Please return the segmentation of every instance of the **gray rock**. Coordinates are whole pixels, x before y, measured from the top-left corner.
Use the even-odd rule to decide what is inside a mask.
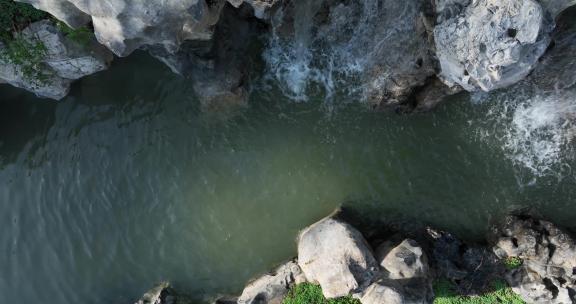
[[[46,11],[73,27],[78,27],[92,21],[97,40],[119,56],[126,56],[136,49],[145,46],[159,45],[163,47],[170,53],[175,53],[179,48],[182,42],[190,40],[199,41],[206,41],[211,39],[214,32],[214,27],[219,20],[221,11],[227,2],[226,0],[191,0],[169,1],[143,0],[136,1],[128,0],[110,0],[106,1],[84,0],[18,0],[22,2],[28,3],[41,10]],[[276,2],[271,0],[229,0],[237,8],[245,2],[253,6],[255,15],[264,18],[269,15],[270,10]]]
[[[145,293],[135,304],[164,304],[162,300],[162,294],[166,292],[166,291],[169,287],[170,286],[168,282],[162,282],[156,286]]]
[[[39,96],[58,100],[64,98],[68,93],[73,80],[104,70],[108,67],[113,58],[110,52],[95,41],[91,41],[86,45],[81,45],[69,39],[54,26],[51,21],[44,20],[31,24],[20,33],[25,40],[32,44],[40,43],[45,47],[46,51],[39,65],[34,67],[35,75],[26,75],[20,66],[7,61],[0,64],[0,78],[14,86],[22,88],[32,92]]]
[[[298,240],[298,263],[309,282],[321,284],[325,298],[335,298],[345,296],[354,291],[367,287],[373,279],[377,269],[377,264],[368,245],[361,234],[354,228],[347,224],[332,218],[326,218],[302,231]]]
[[[430,280],[421,278],[413,278],[415,279],[392,280],[386,279],[382,279],[369,286],[360,296],[360,300],[362,304],[421,304],[433,303],[434,296]]]
[[[398,286],[390,286],[396,284],[385,283],[378,281],[369,286],[359,299],[362,304],[402,304],[406,303],[406,302],[400,289]]]
[[[380,245],[376,251],[377,260],[380,264],[388,273],[388,278],[393,279],[427,278],[429,274],[428,260],[423,250],[416,241],[409,239],[405,239],[399,244],[389,241]]]
[[[460,14],[437,25],[434,30],[436,49],[441,68],[440,77],[450,86],[459,85],[469,92],[478,90],[489,91],[511,85],[524,78],[533,68],[540,57],[545,51],[550,41],[549,35],[553,28],[553,22],[541,7],[539,3],[533,0],[474,0]]]
[[[376,251],[377,258],[384,271],[381,279],[371,285],[365,290],[361,292],[360,297],[361,304],[398,303],[431,303],[433,298],[432,282],[427,258],[423,250],[416,241],[409,239],[405,239],[400,242],[391,240],[387,241],[380,245]]]
[[[524,261],[521,268],[510,271],[506,277],[513,290],[521,296],[527,303],[547,303],[568,304],[573,303],[576,292],[576,245],[572,237],[549,222],[535,219],[509,216],[500,227],[494,229],[492,237],[494,244],[493,250],[500,258],[519,257]]]
[[[300,268],[295,261],[291,261],[277,268],[273,273],[265,275],[255,280],[246,286],[237,301],[238,304],[281,304],[285,296],[288,292],[290,288],[296,284],[306,282],[306,278]]]
[[[91,20],[98,40],[119,56],[126,56],[139,47],[146,45],[161,45],[171,52],[176,52],[182,41],[189,40],[208,40],[212,38],[213,28],[219,18],[221,10],[226,0],[207,1],[203,0],[160,1],[150,0],[131,1],[127,0],[111,0],[105,1],[83,0],[21,0],[24,2],[29,3],[40,9],[48,12],[72,26],[78,26]]]

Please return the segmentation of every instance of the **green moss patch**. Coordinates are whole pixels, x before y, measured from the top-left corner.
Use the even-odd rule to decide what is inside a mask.
[[[360,301],[349,296],[344,297],[336,299],[327,299],[323,296],[322,291],[320,286],[308,283],[305,283],[294,286],[290,291],[283,301],[283,304],[360,304]]]
[[[525,304],[525,302],[519,298],[504,281],[500,280],[493,282],[490,290],[484,294],[477,296],[464,296],[457,293],[452,283],[446,280],[442,280],[434,283],[434,289],[435,297],[434,304]]]

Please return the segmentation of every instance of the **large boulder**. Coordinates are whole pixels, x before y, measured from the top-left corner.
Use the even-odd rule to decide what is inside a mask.
[[[39,96],[59,100],[67,95],[71,84],[74,80],[107,69],[113,58],[112,54],[105,48],[93,40],[81,43],[74,41],[61,32],[51,21],[45,20],[31,24],[20,33],[18,39],[24,43],[30,48],[34,49],[38,56],[35,60],[25,58],[23,63],[14,62],[7,57],[0,56],[0,78],[14,86],[23,88],[34,93]],[[0,45],[0,53],[2,50],[5,46]]]
[[[241,295],[237,300],[237,304],[281,304],[284,298],[292,286],[305,282],[306,278],[297,263],[293,261],[291,261],[277,268],[273,273],[265,275],[253,281],[245,287]]]
[[[521,80],[532,70],[540,57],[545,51],[550,41],[550,34],[554,24],[552,19],[536,0],[474,0],[453,17],[445,12],[441,13],[441,22],[434,28],[434,35],[437,55],[441,68],[440,77],[450,86],[458,85],[469,91],[475,91],[479,90],[488,91],[508,86]],[[459,7],[467,2],[441,0],[453,5],[442,6],[445,11],[447,7]]]
[[[576,300],[576,244],[571,236],[551,223],[546,221],[514,216],[506,217],[503,224],[493,230],[492,238],[494,253],[501,258],[518,257],[524,261],[522,267],[510,271],[507,275],[507,280],[513,290],[521,296],[527,303],[544,303],[569,304]]]
[[[325,298],[335,298],[345,296],[368,286],[372,281],[377,271],[378,266],[369,246],[359,231],[344,222],[331,218],[327,218],[303,230],[298,238],[298,263],[309,282],[321,284]]]

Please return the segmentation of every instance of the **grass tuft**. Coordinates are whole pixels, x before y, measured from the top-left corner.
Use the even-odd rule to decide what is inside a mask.
[[[496,281],[492,283],[491,290],[479,296],[467,296],[459,295],[452,284],[446,280],[442,280],[435,283],[434,286],[435,297],[434,304],[526,304],[523,300],[519,298],[505,282],[501,280]]]
[[[503,262],[506,269],[511,270],[519,268],[523,264],[523,260],[521,258],[517,257],[507,257]]]
[[[359,300],[355,299],[350,296],[348,296],[336,299],[327,299],[323,297],[322,291],[320,286],[308,283],[303,283],[293,287],[283,301],[283,304],[360,304]]]

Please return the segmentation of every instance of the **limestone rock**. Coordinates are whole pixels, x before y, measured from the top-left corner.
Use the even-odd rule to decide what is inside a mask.
[[[309,282],[321,284],[325,298],[333,298],[345,296],[360,288],[367,287],[371,282],[377,269],[377,264],[368,245],[361,234],[354,228],[347,224],[332,218],[327,218],[307,228],[300,234],[298,242],[298,263]]]
[[[405,239],[399,244],[395,244],[389,241],[382,244],[376,251],[377,259],[382,267],[388,272],[388,278],[393,279],[408,279],[422,277],[427,277],[429,273],[428,260],[423,250],[416,241],[409,239]]]
[[[34,67],[34,75],[26,75],[20,66],[9,61],[0,64],[0,78],[17,87],[23,88],[34,93],[39,96],[59,100],[66,96],[73,80],[104,70],[109,66],[113,58],[110,52],[95,41],[91,41],[86,45],[82,45],[69,39],[54,26],[51,21],[44,20],[31,24],[20,33],[24,40],[33,45],[40,43],[46,50],[39,64]]]
[[[212,38],[213,28],[219,18],[220,12],[226,0],[209,1],[205,0],[191,0],[169,1],[143,0],[135,1],[123,0],[96,1],[92,0],[20,0],[50,13],[72,26],[78,26],[92,20],[97,40],[119,56],[126,56],[139,47],[146,45],[161,45],[171,52],[175,52],[183,40],[208,40]]]
[[[306,281],[305,276],[296,262],[291,261],[276,269],[272,274],[268,274],[261,277],[252,282],[244,288],[242,294],[237,301],[238,304],[281,304],[283,299],[293,285],[302,283]]]
[[[474,0],[460,14],[437,25],[434,30],[436,49],[441,68],[440,77],[450,86],[459,85],[469,92],[478,90],[489,91],[511,85],[524,78],[533,68],[540,57],[545,51],[550,41],[549,35],[553,28],[553,22],[549,16],[535,0]]]
[[[511,271],[507,274],[507,279],[513,290],[529,303],[547,303],[568,304],[573,303],[573,298],[576,293],[576,271],[576,245],[572,237],[549,222],[535,219],[509,216],[500,227],[494,229],[492,238],[494,243],[493,251],[501,258],[512,257],[520,257],[523,261],[522,267]]]

